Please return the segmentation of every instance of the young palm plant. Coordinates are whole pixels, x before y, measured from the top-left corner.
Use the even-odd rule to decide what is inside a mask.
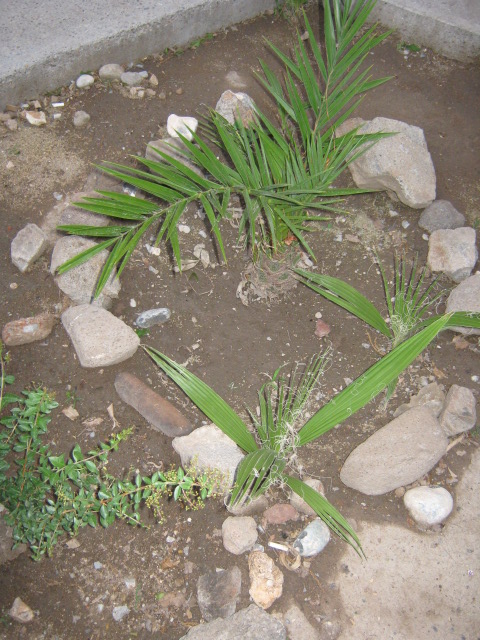
[[[271,381],[260,390],[260,417],[253,420],[256,429],[257,439],[235,411],[209,386],[184,367],[152,347],[144,347],[151,358],[184,392],[196,406],[246,453],[244,458],[237,469],[236,480],[230,499],[234,505],[261,495],[274,483],[283,483],[305,500],[332,530],[362,554],[360,541],[348,522],[325,498],[298,478],[288,473],[295,465],[296,452],[298,448],[318,438],[346,420],[369,402],[392,382],[428,345],[434,338],[450,322],[451,316],[443,316],[434,320],[426,327],[400,344],[324,405],[298,429],[297,424],[301,418],[303,408],[324,369],[326,355],[315,357],[307,367],[302,377],[295,376],[288,386],[277,370]]]
[[[423,328],[432,324],[440,318],[445,317],[446,322],[443,328],[455,327],[480,328],[480,313],[458,312],[447,315],[429,314],[439,302],[445,292],[435,293],[438,277],[426,283],[427,267],[418,270],[417,259],[412,260],[408,269],[406,260],[395,257],[393,289],[389,284],[386,274],[379,260],[377,260],[382,278],[387,309],[387,321],[379,310],[362,294],[356,289],[340,279],[299,269],[293,269],[300,281],[317,293],[345,309],[388,338],[393,349]],[[387,389],[387,401],[391,396],[396,387],[397,379],[393,379]]]
[[[59,228],[67,233],[102,239],[97,245],[81,253],[60,266],[59,273],[79,265],[104,249],[111,250],[95,289],[98,295],[114,271],[121,274],[137,245],[146,232],[155,232],[157,245],[162,241],[169,243],[180,269],[181,261],[177,224],[191,202],[200,202],[224,260],[226,258],[219,223],[230,215],[228,209],[231,197],[236,194],[241,200],[243,210],[238,234],[252,249],[254,256],[260,251],[275,252],[289,235],[295,236],[307,252],[314,256],[305,235],[311,221],[324,220],[317,211],[335,211],[340,198],[364,190],[332,188],[334,182],[350,163],[383,134],[360,135],[354,130],[337,137],[336,129],[358,104],[360,95],[388,79],[372,80],[360,68],[368,53],[389,34],[375,36],[373,29],[358,37],[373,6],[372,0],[353,3],[347,0],[343,12],[339,8],[339,0],[333,0],[333,15],[328,2],[325,6],[325,29],[326,57],[325,61],[306,17],[305,24],[309,37],[310,56],[300,35],[293,60],[270,45],[285,66],[285,93],[280,81],[264,63],[265,85],[276,100],[282,126],[279,132],[276,123],[256,109],[254,121],[245,126],[239,119],[232,125],[212,110],[203,129],[205,139],[193,131],[191,142],[179,133],[184,146],[180,153],[200,171],[195,171],[167,153],[158,151],[159,162],[137,157],[142,169],[107,163],[100,167],[104,172],[142,191],[149,198],[143,199],[106,191],[99,191],[100,197],[86,198],[75,205],[110,218],[117,223],[108,226],[66,225]],[[212,151],[211,144],[221,150],[222,160]]]

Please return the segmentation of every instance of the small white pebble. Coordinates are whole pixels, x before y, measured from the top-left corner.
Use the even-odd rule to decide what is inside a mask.
[[[93,563],[96,570],[99,570],[103,568],[103,564],[100,562],[97,561]]]
[[[135,308],[136,308],[137,304],[135,299],[133,298],[131,299],[130,300],[130,307]]]
[[[18,288],[18,284],[15,282],[13,282],[9,284],[10,288],[10,289],[14,290]]]
[[[317,312],[316,314],[315,312],[315,317],[316,319],[320,319],[322,318],[322,314],[321,312]]]
[[[471,375],[471,380],[475,382],[478,382],[479,380],[479,376],[477,375],[473,375],[472,377]]]
[[[390,217],[397,217],[399,215],[397,211],[393,210],[389,210],[389,213]]]
[[[368,343],[362,343],[362,347],[365,349],[370,349],[370,346],[372,346]]]
[[[207,239],[207,233],[203,230],[201,230],[198,232],[201,237],[205,239],[206,237]]]
[[[102,612],[104,608],[104,604],[103,603],[99,603],[98,605],[97,603],[97,610],[100,614]]]
[[[271,341],[272,339],[272,338],[268,336],[266,339],[268,340],[266,341]]]
[[[342,242],[343,240],[343,234],[340,232],[335,235],[334,240],[336,242]]]
[[[175,542],[175,538],[171,536],[167,536],[166,538],[166,542],[170,544],[174,542]]]
[[[429,239],[429,238],[428,234],[422,234],[422,238],[424,241],[428,241]]]
[[[179,226],[178,224],[178,230],[183,233],[187,234],[190,233],[191,230],[189,226],[187,225],[180,224]]]
[[[401,224],[404,229],[407,229],[410,225],[410,223],[408,221],[404,220]]]

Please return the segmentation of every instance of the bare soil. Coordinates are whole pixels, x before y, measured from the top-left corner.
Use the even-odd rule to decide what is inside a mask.
[[[58,312],[64,301],[49,272],[49,255],[22,276],[10,262],[10,242],[19,230],[30,221],[41,225],[58,202],[53,195],[81,192],[94,164],[107,160],[128,163],[164,128],[169,114],[193,115],[203,104],[213,107],[221,93],[228,88],[245,91],[268,113],[273,105],[253,74],[260,71],[259,57],[276,66],[264,43],[265,36],[287,52],[294,42],[294,24],[280,16],[264,16],[218,34],[196,48],[142,60],[143,68],[157,75],[160,83],[156,97],[136,101],[98,80],[90,90],[64,89],[57,93],[65,103],[61,118],[38,130],[19,120],[19,132],[0,130],[1,291],[0,324],[46,310]],[[182,237],[182,252],[189,258],[196,244],[204,241],[213,265],[175,274],[168,250],[155,257],[140,246],[121,278],[122,292],[111,311],[132,326],[139,311],[164,306],[173,310],[170,322],[152,329],[143,341],[187,365],[239,411],[257,406],[257,391],[279,365],[304,361],[330,344],[334,353],[312,411],[378,359],[375,348],[387,346],[359,321],[300,285],[274,302],[252,302],[247,308],[235,295],[251,257],[236,245],[237,230],[225,223],[221,229],[227,241],[228,265],[217,261],[214,244],[198,235],[205,225],[193,212],[185,221],[192,231]],[[166,523],[158,526],[146,512],[149,529],[135,529],[120,522],[107,529],[83,529],[78,536],[80,547],[74,551],[58,543],[54,556],[35,564],[26,553],[1,568],[0,578],[1,638],[76,639],[179,638],[202,619],[196,600],[197,577],[217,567],[240,566],[244,585],[237,610],[249,605],[247,559],[230,555],[223,547],[220,530],[227,513],[221,500],[214,500],[201,511],[187,513],[174,503],[165,505]],[[391,75],[393,80],[366,96],[357,113],[366,119],[384,115],[423,128],[437,173],[437,198],[450,200],[475,226],[479,221],[480,76],[476,67],[452,62],[429,51],[403,56],[393,35],[370,56],[375,76]],[[113,427],[106,408],[112,403],[121,427],[135,426],[129,442],[111,457],[110,471],[121,475],[135,468],[146,474],[180,462],[167,437],[152,430],[144,420],[117,398],[113,383],[119,370],[134,373],[181,409],[198,426],[205,419],[155,367],[141,349],[128,362],[100,370],[82,369],[61,323],[44,342],[12,348],[10,369],[16,378],[16,390],[37,382],[54,392],[62,408],[75,399],[80,417],[72,423],[57,409],[47,436],[54,450],[67,451],[77,442],[84,448],[109,437]],[[323,480],[327,497],[347,518],[412,527],[401,500],[391,495],[366,497],[342,485],[338,473],[349,452],[390,419],[394,409],[420,388],[420,378],[476,388],[470,377],[479,373],[478,340],[468,337],[469,348],[459,351],[447,331],[403,376],[397,392],[385,412],[380,398],[320,440],[299,451],[304,471]],[[419,213],[391,200],[384,194],[373,194],[345,201],[345,213],[319,225],[311,240],[321,272],[347,279],[380,307],[384,303],[380,277],[373,263],[372,249],[376,248],[384,264],[391,265],[395,249],[425,261],[427,245],[417,224]],[[348,624],[334,581],[343,568],[344,543],[333,538],[326,551],[312,561],[309,570],[285,573],[284,594],[271,611],[283,612],[293,598],[318,630],[325,617],[343,626]],[[479,435],[465,438],[463,458],[451,450],[443,461],[461,479]],[[18,595],[38,614],[27,627],[12,622],[6,613]],[[270,538],[292,540],[306,522],[267,527],[258,541],[265,546]],[[317,311],[333,329],[327,339],[320,340],[314,334]],[[79,109],[92,115],[87,129],[73,129],[72,116]],[[438,467],[430,476],[454,491],[455,478]],[[126,604],[132,612],[118,624],[112,617],[112,607]],[[308,13],[316,32],[321,33],[319,9],[311,6]],[[104,421],[94,429],[83,424],[87,419],[101,417]],[[269,496],[272,503],[288,499],[279,491]],[[136,587],[128,591],[124,579],[135,577]]]

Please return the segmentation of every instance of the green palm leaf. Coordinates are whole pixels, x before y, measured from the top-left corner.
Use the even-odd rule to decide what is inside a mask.
[[[152,359],[184,392],[208,418],[241,448],[247,452],[253,452],[258,448],[253,436],[248,430],[245,424],[230,406],[211,388],[181,365],[176,363],[152,347],[144,347],[145,351]]]

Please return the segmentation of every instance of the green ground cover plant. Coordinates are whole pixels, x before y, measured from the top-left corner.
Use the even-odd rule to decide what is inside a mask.
[[[461,311],[446,315],[432,313],[446,294],[445,289],[438,289],[438,278],[428,279],[428,270],[426,266],[418,270],[417,258],[409,262],[404,258],[395,257],[394,262],[393,284],[390,285],[382,264],[377,260],[383,284],[386,306],[385,316],[359,291],[341,279],[296,268],[292,269],[301,282],[323,297],[345,309],[385,336],[390,342],[391,349],[395,349],[401,343],[442,317],[446,318],[445,329],[457,326],[467,328],[480,328],[480,313]],[[387,391],[387,401],[395,390],[397,379],[393,379],[389,385]]]
[[[325,367],[326,355],[321,353],[308,364],[302,375],[295,374],[289,381],[277,370],[268,384],[263,386],[259,393],[260,415],[258,419],[253,415],[254,434],[234,410],[214,390],[192,373],[154,348],[144,347],[149,356],[184,392],[197,407],[246,453],[237,470],[236,481],[229,500],[233,505],[254,499],[274,484],[286,485],[306,501],[333,531],[362,554],[360,541],[348,522],[325,498],[294,475],[298,448],[317,439],[352,416],[392,383],[451,321],[453,314],[438,317],[421,330],[402,342],[318,410],[303,424],[304,408]]]
[[[191,203],[200,204],[222,256],[226,260],[220,225],[223,219],[230,217],[229,206],[234,195],[240,199],[242,210],[239,226],[239,240],[249,246],[255,259],[261,252],[274,253],[282,246],[287,237],[296,238],[306,251],[313,256],[306,235],[312,221],[325,220],[325,213],[337,210],[339,200],[346,195],[365,193],[363,189],[333,188],[334,183],[352,161],[384,134],[360,135],[356,129],[337,136],[338,128],[352,113],[366,92],[385,82],[389,78],[371,79],[369,68],[362,67],[370,51],[387,37],[388,33],[377,35],[374,27],[364,29],[375,0],[355,2],[347,0],[341,10],[339,0],[325,4],[325,57],[317,43],[311,26],[304,15],[307,40],[299,32],[292,59],[270,44],[286,70],[281,81],[262,61],[263,83],[275,101],[279,117],[270,119],[256,108],[253,120],[246,125],[238,118],[233,125],[212,109],[205,118],[200,133],[191,132],[192,141],[179,134],[185,148],[180,151],[190,166],[157,149],[158,161],[137,157],[140,169],[107,162],[101,166],[102,171],[142,191],[148,198],[137,198],[115,192],[99,191],[100,197],[87,198],[76,204],[82,208],[111,218],[115,223],[108,226],[66,225],[58,228],[69,234],[88,236],[102,240],[98,244],[61,265],[59,273],[79,265],[104,249],[111,251],[97,283],[97,296],[114,271],[119,277],[146,231],[156,234],[156,245],[163,241],[170,245],[177,264],[181,269],[181,255],[177,225]]]
[[[204,500],[215,495],[219,479],[215,474],[199,472],[193,467],[173,469],[147,476],[131,472],[123,479],[116,478],[107,472],[109,457],[132,432],[131,427],[111,435],[107,442],[103,442],[96,448],[84,453],[77,443],[68,455],[53,455],[48,445],[43,443],[52,413],[58,406],[52,395],[40,388],[23,391],[20,396],[4,393],[5,384],[13,383],[12,377],[4,374],[4,361],[0,354],[2,365],[1,396],[2,408],[13,405],[9,414],[0,419],[0,502],[6,510],[2,516],[13,531],[14,546],[25,543],[29,546],[33,560],[39,560],[46,554],[50,555],[59,538],[66,534],[74,537],[82,527],[110,526],[119,518],[133,525],[145,526],[140,519],[140,509],[144,505],[152,510],[158,522],[163,520],[162,503],[169,498],[181,502],[188,510],[204,507]]]

